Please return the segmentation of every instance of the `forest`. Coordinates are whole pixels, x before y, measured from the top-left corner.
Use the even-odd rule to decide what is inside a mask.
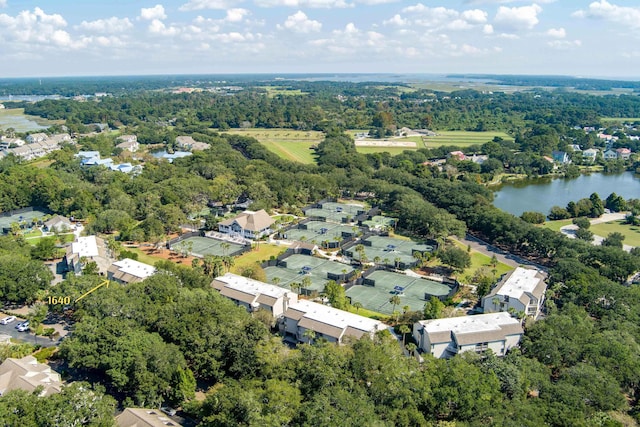
[[[67,365],[70,378],[98,382],[95,392],[113,396],[95,414],[130,405],[156,407],[167,402],[181,408],[201,425],[434,426],[471,425],[534,426],[547,425],[570,426],[636,425],[640,418],[640,289],[624,282],[640,268],[640,253],[626,253],[616,246],[593,246],[505,213],[492,206],[492,192],[478,178],[483,171],[442,170],[424,163],[442,155],[448,148],[407,151],[396,156],[358,153],[346,129],[394,126],[504,130],[515,137],[515,142],[489,141],[477,150],[502,160],[499,169],[523,152],[534,159],[567,144],[573,126],[594,126],[604,116],[639,117],[640,101],[634,97],[596,97],[566,93],[483,94],[469,91],[446,95],[427,91],[389,98],[386,87],[368,98],[348,95],[357,84],[287,83],[308,92],[308,96],[270,96],[258,89],[224,97],[203,93],[177,95],[151,92],[108,97],[97,102],[47,101],[23,105],[32,114],[65,120],[69,131],[100,121],[136,134],[142,143],[158,143],[186,133],[211,147],[170,164],[160,160],[147,160],[139,177],[80,165],[72,145],[51,154],[48,168],[22,162],[11,156],[0,160],[0,211],[38,205],[54,213],[87,219],[89,230],[117,235],[121,240],[150,241],[174,231],[192,214],[211,202],[230,202],[247,195],[253,202],[251,208],[292,212],[323,198],[370,194],[369,203],[398,218],[398,233],[441,240],[469,232],[506,250],[535,261],[550,269],[545,319],[527,323],[522,347],[504,357],[466,355],[447,360],[427,358],[423,364],[403,355],[395,340],[384,333],[339,347],[324,343],[289,348],[270,333],[268,323],[255,318],[210,289],[211,271],[164,262],[157,266],[162,272],[138,284],[110,288],[87,298],[77,316],[72,336],[61,345],[59,356]],[[0,297],[4,302],[23,303],[38,300],[49,285],[38,255],[19,235],[0,237]],[[320,129],[326,136],[316,149],[317,164],[304,165],[279,158],[254,139],[219,132],[247,121],[251,126]],[[0,398],[0,418],[19,425],[48,425],[31,397],[13,391]],[[95,286],[101,278],[89,274],[69,278],[58,286],[77,291]],[[107,154],[114,148],[114,137],[99,135],[80,140],[83,148],[99,148]],[[110,425],[105,417],[78,415],[78,425]],[[423,316],[422,312],[407,312],[399,322],[409,325]],[[62,411],[66,403],[47,397],[46,404]],[[205,388],[205,399],[194,399],[195,391]]]

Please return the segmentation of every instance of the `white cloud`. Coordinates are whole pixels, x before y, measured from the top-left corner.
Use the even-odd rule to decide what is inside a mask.
[[[0,0],[0,8],[3,8],[7,6],[7,0]]]
[[[84,21],[75,28],[91,32],[106,33],[121,33],[133,28],[133,25],[127,17],[122,19],[115,17],[105,19],[101,19],[93,21]]]
[[[484,24],[487,20],[488,13],[484,11],[479,9],[472,9],[470,10],[466,10],[462,12],[461,17],[466,21],[472,24]]]
[[[488,35],[493,34],[494,30],[492,25],[490,24],[485,24],[483,27],[483,33]]]
[[[583,43],[579,40],[567,41],[569,40],[554,40],[549,42],[548,41],[547,45],[552,48],[560,50],[567,50],[573,48],[580,47]]]
[[[233,0],[191,0],[179,7],[179,11],[187,11],[209,9],[218,9],[223,10],[231,8],[240,2]]]
[[[142,8],[140,12],[140,18],[144,20],[162,20],[168,18],[162,5],[159,4],[151,8]]]
[[[278,25],[277,27],[280,29],[284,29],[299,33],[306,33],[317,32],[321,30],[322,26],[320,22],[313,20],[309,19],[305,13],[301,11],[299,11],[294,14],[289,16],[288,17],[282,26]]]
[[[153,19],[149,25],[148,29],[150,33],[166,36],[173,36],[180,33],[180,29],[174,26],[166,26],[161,20],[157,19]]]
[[[556,29],[552,28],[548,30],[547,30],[546,34],[550,37],[561,39],[565,38],[566,36],[566,32],[564,28],[560,28]]]
[[[304,8],[306,7],[311,8],[345,8],[353,6],[342,0],[254,0],[255,4],[261,7],[281,7]]]
[[[41,9],[37,7],[32,12],[27,10],[21,12],[14,17],[6,14],[0,14],[0,37],[6,45],[11,45],[11,41],[17,43],[16,47],[18,50],[32,48],[36,50],[42,46],[52,46],[64,48],[74,48],[79,46],[73,42],[70,34],[63,29],[68,25],[66,21],[60,14],[53,14],[49,15]]]
[[[500,6],[496,14],[494,21],[495,26],[499,27],[506,30],[529,30],[534,28],[539,23],[538,14],[542,12],[542,8],[536,4],[529,6],[515,7],[509,8],[504,6]]]
[[[529,1],[527,0],[468,0],[464,3],[471,4],[504,4]],[[537,0],[537,3],[546,4],[548,4],[556,2],[558,0]]]
[[[409,24],[409,20],[402,18],[399,14],[395,14],[391,19],[383,21],[383,25],[388,25],[401,27],[406,26]]]
[[[227,10],[227,14],[225,20],[225,21],[230,22],[241,22],[244,18],[250,14],[249,10],[241,8],[235,8]]]
[[[573,13],[573,17],[585,18],[600,19],[628,27],[634,29],[640,28],[640,7],[634,7],[620,6],[612,4],[605,0],[592,2],[586,10],[579,10]]]

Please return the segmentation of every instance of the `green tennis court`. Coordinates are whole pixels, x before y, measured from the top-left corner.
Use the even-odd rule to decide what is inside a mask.
[[[376,262],[391,267],[406,269],[407,268],[412,268],[417,262],[413,255],[416,252],[424,253],[435,251],[435,246],[408,240],[404,240],[382,236],[371,236],[363,241],[364,253],[368,262]],[[355,245],[345,251],[347,256],[359,261],[362,256],[355,249]]]
[[[10,216],[0,216],[0,234],[2,234],[4,229],[11,229],[11,224],[16,223],[22,224],[23,223],[29,223],[35,218],[41,219],[47,215],[46,213],[36,210],[15,214]]]
[[[207,255],[222,256],[236,256],[243,252],[244,246],[237,243],[206,237],[194,236],[196,237],[190,237],[179,242],[172,244],[171,249],[179,251],[182,244],[191,244],[191,253],[195,256],[203,256]]]
[[[320,258],[298,254],[294,254],[282,260],[278,266],[269,267],[265,268],[265,272],[269,281],[272,283],[275,277],[279,286],[289,287],[292,282],[301,283],[304,281],[310,281],[309,285],[303,288],[309,291],[322,291],[327,281],[332,280],[341,281],[341,278],[352,275],[354,270],[351,266],[344,264]]]
[[[360,214],[366,212],[366,208],[361,205],[332,202],[327,202],[322,204],[320,208],[310,208],[305,210],[305,215],[309,217],[316,217],[324,219],[326,221],[340,223],[348,222]]]
[[[376,215],[369,220],[363,221],[363,225],[368,227],[371,229],[375,229],[390,228],[395,226],[397,219],[389,217],[382,216]]]
[[[300,224],[300,228],[287,230],[284,237],[288,240],[293,240],[304,241],[320,245],[324,242],[339,242],[344,239],[343,234],[350,236],[356,233],[358,229],[354,231],[353,227],[345,225],[341,225],[322,221],[310,221],[304,224]]]
[[[394,309],[400,311],[407,305],[411,311],[419,311],[423,309],[426,302],[433,296],[444,299],[452,295],[453,289],[444,284],[426,279],[413,277],[392,272],[379,270],[366,277],[364,282],[374,285],[358,285],[347,290],[346,295],[351,298],[352,303],[359,302],[365,308],[387,314],[393,314],[394,308],[389,299],[395,295],[399,295],[401,303]],[[401,291],[394,288],[401,287]]]

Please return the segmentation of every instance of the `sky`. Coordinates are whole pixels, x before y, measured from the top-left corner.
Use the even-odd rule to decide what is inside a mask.
[[[375,73],[430,74],[463,73],[568,75],[587,77],[619,77],[640,79],[640,2],[636,0],[539,0],[535,2],[515,0],[423,0],[418,2],[389,0],[50,0],[0,0],[0,77],[24,77],[112,75],[264,73]]]

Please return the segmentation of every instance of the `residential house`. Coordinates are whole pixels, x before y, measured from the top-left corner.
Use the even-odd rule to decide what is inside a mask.
[[[618,153],[612,149],[607,149],[603,154],[604,161],[605,160],[614,160],[618,159]]]
[[[74,226],[71,221],[67,218],[59,215],[57,215],[44,222],[43,226],[45,231],[52,232],[60,232],[72,230]]]
[[[249,278],[231,273],[226,273],[225,275],[217,277],[212,281],[211,286],[218,291],[224,296],[232,300],[238,305],[245,307],[250,312],[256,311],[261,309],[270,312],[274,318],[281,317],[288,307],[298,303],[298,294],[288,289],[274,285],[265,283]]]
[[[511,311],[515,313],[521,312],[527,315],[535,318],[540,314],[547,286],[545,280],[544,272],[534,269],[519,267],[510,273],[505,275],[493,288],[489,294],[483,297],[482,304],[485,313],[504,311]]]
[[[617,150],[616,148],[617,157],[618,159],[625,160],[629,159],[629,158],[631,154],[631,150],[627,148],[618,148]]]
[[[307,300],[301,300],[296,304],[291,304],[284,313],[280,325],[280,330],[286,337],[293,338],[299,342],[312,342],[318,339],[325,339],[330,342],[341,343],[348,336],[358,339],[366,335],[372,337],[378,331],[387,328],[384,324],[379,321],[325,305]]]
[[[20,389],[31,393],[35,391],[38,387],[42,387],[41,396],[45,396],[60,392],[62,385],[61,379],[59,374],[51,369],[48,365],[39,363],[34,356],[29,355],[20,359],[12,358],[7,358],[0,366],[0,396],[1,396],[12,390]]]
[[[115,147],[124,150],[122,151],[136,152],[139,148],[139,144],[137,140],[137,135],[122,135],[117,138],[116,141],[119,142]]]
[[[191,152],[185,151],[176,151],[173,153],[165,153],[160,157],[164,159],[165,159],[170,163],[171,163],[176,159],[191,156],[192,154]]]
[[[66,133],[61,133],[59,134],[55,134],[50,136],[46,141],[48,141],[57,145],[59,145],[63,143],[69,143],[73,142],[73,141],[70,135]]]
[[[0,150],[5,150],[11,148],[19,147],[25,145],[25,141],[19,138],[8,138],[4,136],[3,136],[1,137],[0,138]]]
[[[582,150],[582,155],[584,160],[591,163],[595,162],[596,159],[599,152],[599,150],[595,148],[590,148],[583,151]]]
[[[420,351],[430,354],[437,358],[450,358],[458,354],[470,351],[481,354],[490,349],[498,356],[503,356],[512,348],[517,346],[524,332],[520,322],[507,313],[491,313],[478,315],[428,320],[423,320],[415,323],[413,327],[413,336]]]
[[[553,151],[552,154],[553,161],[562,164],[567,164],[571,162],[570,156],[566,152],[562,151]]]
[[[198,151],[205,150],[210,148],[209,144],[201,142],[196,141],[190,136],[177,136],[176,139],[176,146],[181,149],[185,150],[194,151]]]
[[[119,427],[181,427],[181,424],[173,420],[158,409],[134,408],[127,408],[115,418],[116,424]]]
[[[270,233],[271,231],[270,226],[275,222],[263,209],[258,211],[245,211],[234,218],[221,221],[218,225],[219,231],[230,235],[243,237],[247,239],[258,239]]]
[[[49,137],[47,134],[43,133],[33,133],[35,134],[31,134],[26,137],[26,141],[30,144],[44,141],[48,139]]]
[[[472,161],[474,163],[481,165],[489,158],[488,155],[480,155],[474,154],[471,156],[466,156],[466,160]]]
[[[126,258],[115,262],[107,269],[107,279],[123,284],[137,283],[142,281],[156,273],[156,268],[150,265],[131,259]]]
[[[454,158],[461,161],[464,160],[466,160],[466,158],[465,154],[461,151],[452,151],[454,152],[450,152],[447,157],[450,158]]]
[[[572,144],[568,147],[574,152],[581,152],[582,150],[580,146],[581,145],[576,144]]]
[[[107,249],[104,240],[96,236],[84,236],[82,237],[77,237],[76,241],[67,247],[65,258],[68,270],[77,274],[81,274],[83,269],[88,262],[92,261],[96,262],[100,274],[105,275],[112,262],[107,253]]]
[[[84,164],[85,161],[95,158],[100,159],[100,155],[99,151],[80,151],[73,156],[81,159],[81,164]]]

